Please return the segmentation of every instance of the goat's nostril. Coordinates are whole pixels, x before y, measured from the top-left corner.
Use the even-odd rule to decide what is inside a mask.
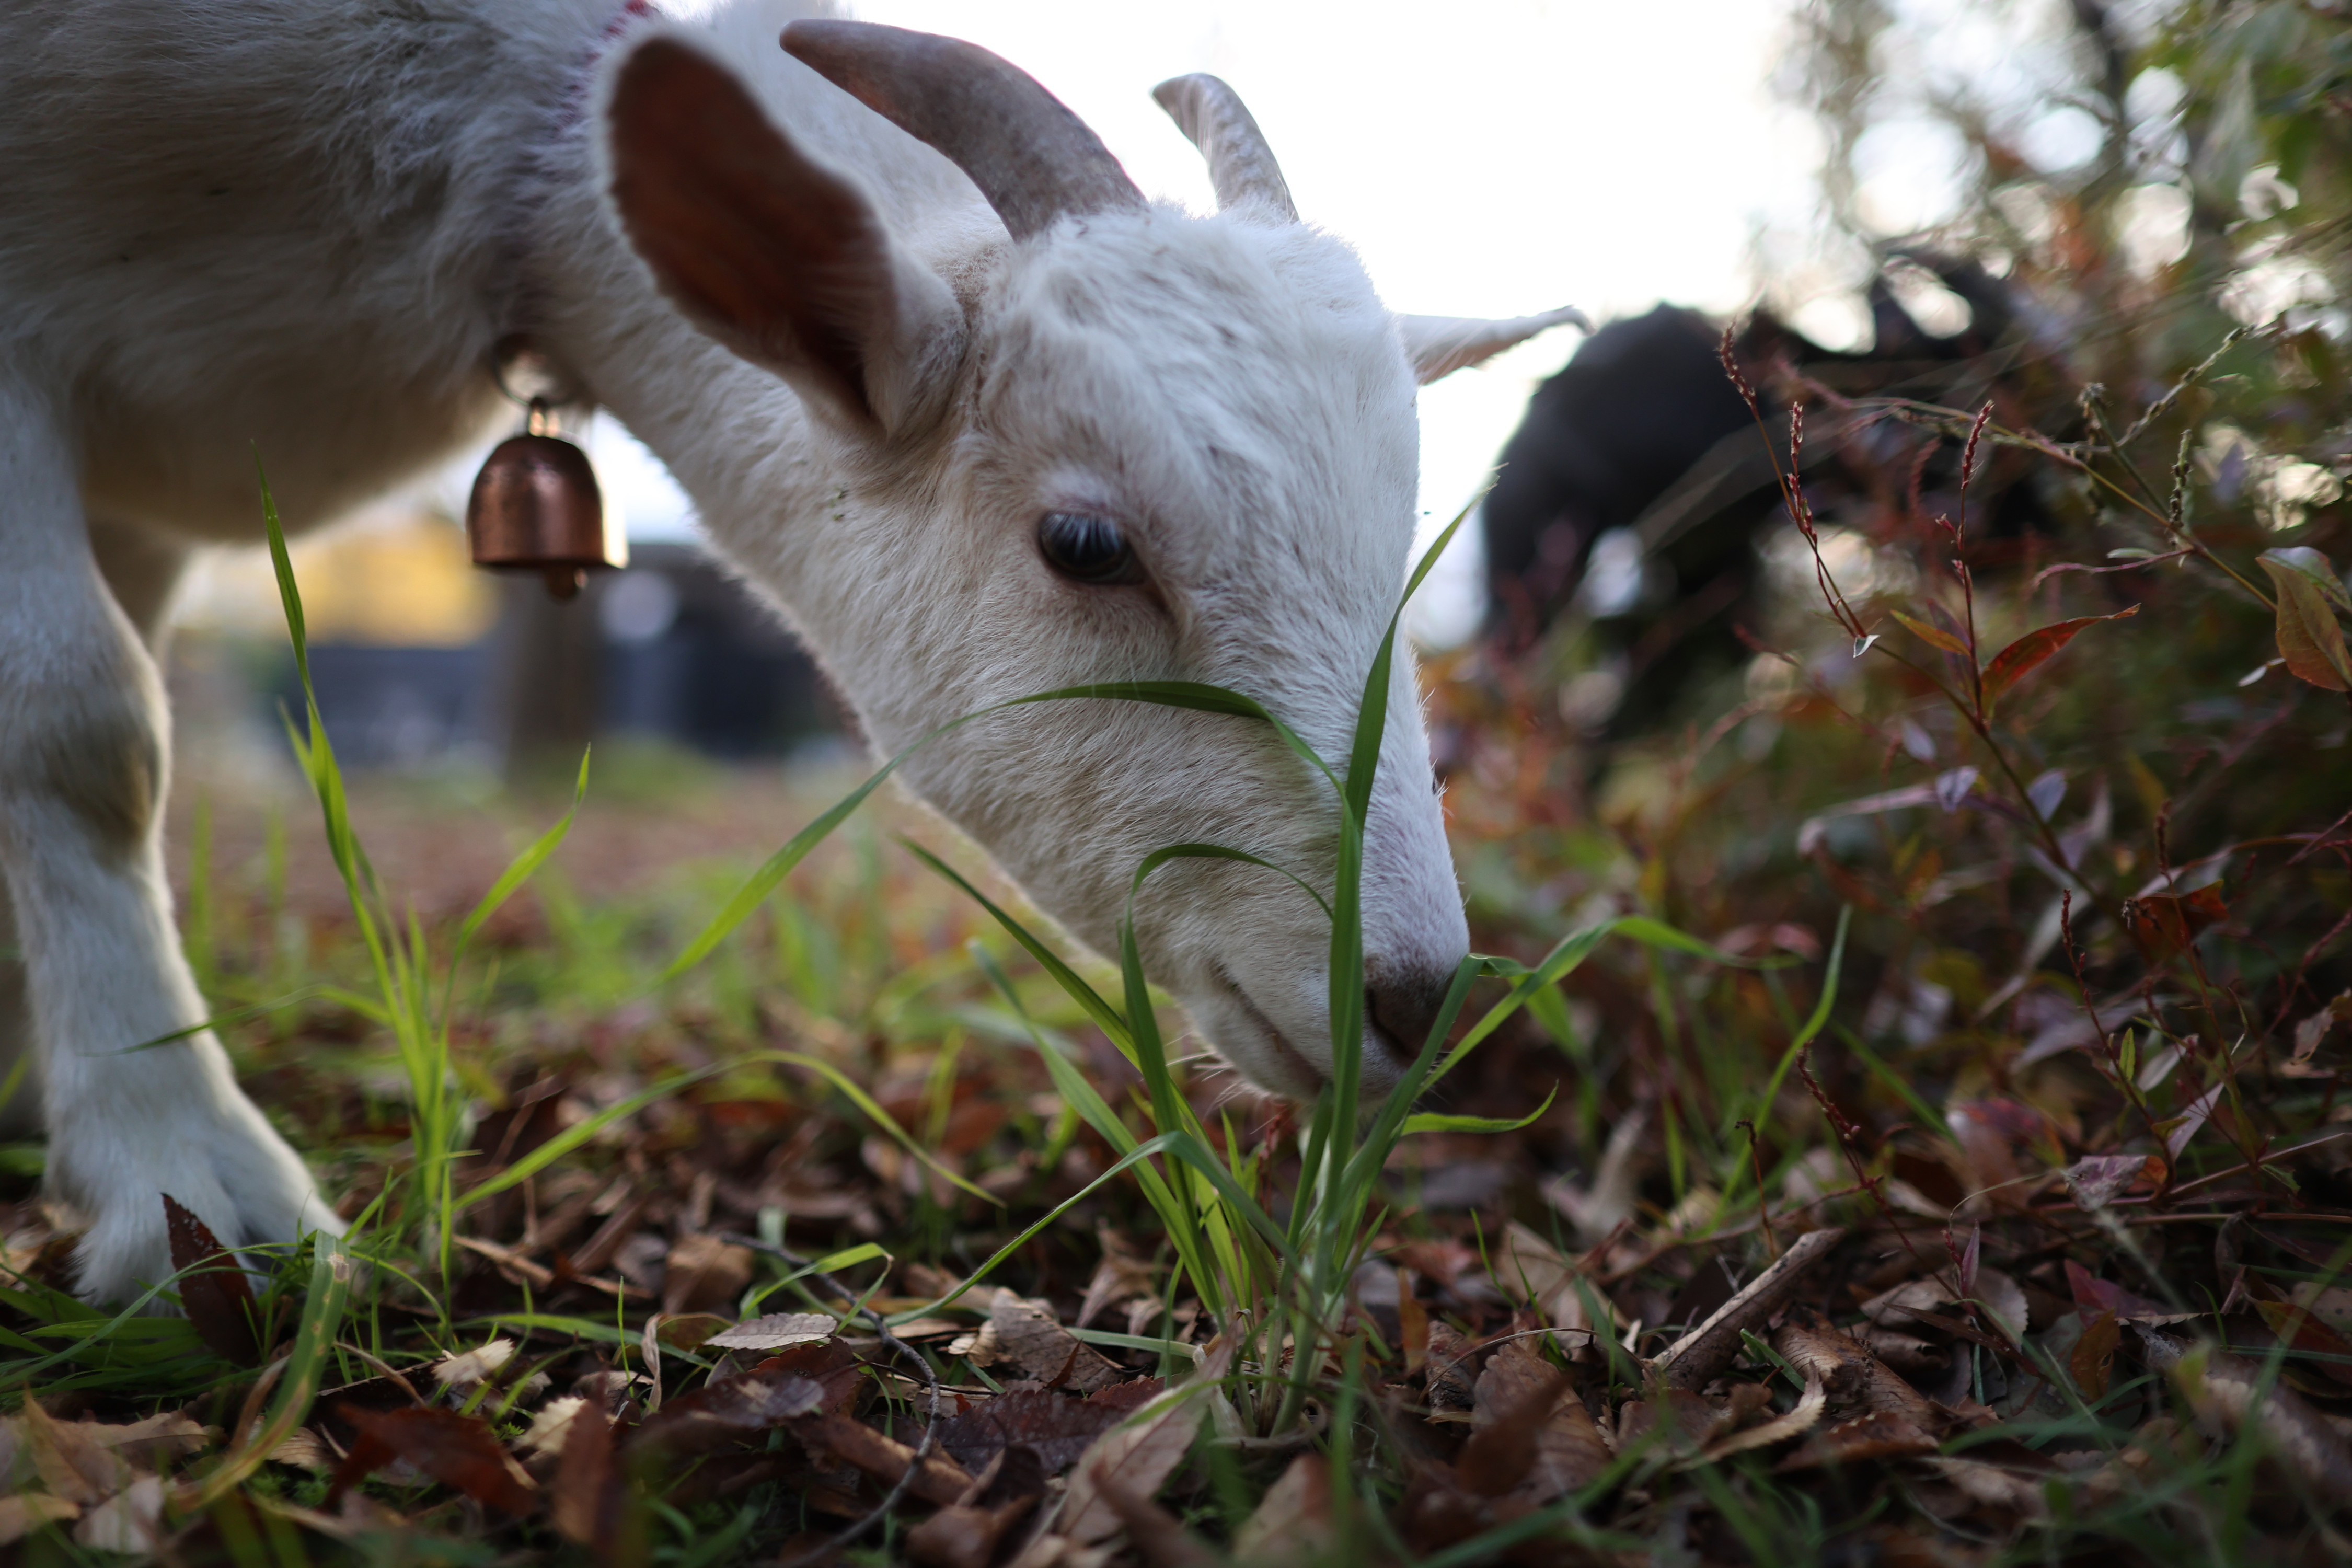
[[[1414,1058],[1426,1044],[1441,1015],[1446,985],[1424,981],[1378,979],[1366,987],[1367,1017],[1372,1026],[1406,1061]]]

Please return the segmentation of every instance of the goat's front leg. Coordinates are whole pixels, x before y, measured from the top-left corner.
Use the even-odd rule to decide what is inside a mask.
[[[295,1240],[304,1230],[341,1229],[300,1162],[236,1085],[223,1049],[208,1031],[163,1045],[145,1044],[198,1023],[206,1014],[176,940],[160,845],[169,723],[155,663],[101,580],[83,520],[70,444],[47,401],[0,364],[0,854],[23,957],[48,1134],[47,1188],[89,1224],[77,1258],[77,1288],[91,1300],[124,1300],[172,1273],[161,1195],[170,1193],[231,1246]]]

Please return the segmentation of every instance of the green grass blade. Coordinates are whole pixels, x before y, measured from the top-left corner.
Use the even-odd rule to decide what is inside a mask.
[[[100,1055],[126,1055],[147,1050],[179,1041],[201,1033],[235,1025],[326,994],[331,989],[322,985],[308,985],[270,1001],[236,1009],[115,1051]],[[5,1095],[0,1093],[0,1106],[5,1106]],[[29,1060],[29,1057],[19,1057],[20,1066]]]
[[[1164,1142],[1171,1153],[1203,1175],[1216,1190],[1230,1214],[1240,1216],[1279,1255],[1286,1258],[1292,1255],[1286,1236],[1254,1196],[1243,1190],[1213,1149],[1196,1133],[1187,1131],[1164,1135],[1155,1142]]]
[[[1402,1133],[1402,1127],[1432,1076],[1445,1039],[1466,1003],[1471,987],[1484,972],[1484,961],[1476,955],[1467,955],[1459,963],[1428,1037],[1376,1117],[1342,1180],[1341,1200],[1353,1203],[1358,1193],[1366,1193]]]
[[[642,1341],[642,1331],[633,1332],[610,1323],[564,1315],[536,1312],[509,1312],[472,1320],[467,1326],[509,1329],[530,1332],[567,1333],[584,1340],[635,1348]]]
[[[453,1209],[459,1212],[522,1183],[610,1126],[684,1089],[740,1065],[731,1060],[671,1077],[564,1130],[456,1199]]]
[[[958,887],[980,905],[1019,943],[1130,1060],[1134,1056],[1132,1035],[1127,1019],[1040,940],[940,858],[919,845],[902,839],[901,844],[926,866]]]
[[[1843,956],[1853,911],[1850,904],[1842,908],[1826,968],[1822,994],[1811,1014],[1791,1039],[1757,1103],[1755,1114],[1759,1125],[1769,1115],[1785,1079],[1801,1054],[1827,1024],[1837,995]],[[1943,1129],[1941,1118],[1929,1118],[1931,1124]]]
[[[1466,1115],[1419,1113],[1409,1116],[1402,1124],[1400,1133],[1406,1136],[1426,1132],[1462,1132],[1493,1134],[1515,1131],[1532,1124],[1547,1111],[1557,1097],[1558,1088],[1557,1083],[1534,1110],[1520,1118],[1484,1118]]]
[[[1163,1136],[1193,1130],[1190,1110],[1175,1089],[1142,969],[1130,915],[1118,928],[1119,961],[1135,1045],[1135,1060],[1145,1080],[1154,1123]],[[1184,1256],[1199,1258],[1202,1250],[1197,1204],[1192,1183],[1180,1165],[1168,1161],[1164,1177],[1175,1199],[1176,1221],[1170,1237]],[[1214,1280],[1196,1277],[1196,1285],[1207,1295],[1214,1293]]]
[[[1739,967],[1778,966],[1776,960],[1751,960],[1721,951],[1664,922],[1643,916],[1622,916],[1566,935],[1532,970],[1506,959],[1486,959],[1486,973],[1513,979],[1511,989],[1465,1035],[1430,1077],[1433,1083],[1453,1070],[1468,1053],[1524,1006],[1531,994],[1554,984],[1579,966],[1604,940],[1613,935]]]
[[[1885,1061],[1856,1034],[1841,1026],[1837,1035],[1865,1068],[1906,1103],[1923,1131],[1932,1131],[1958,1148],[1960,1142],[1948,1119],[1930,1106],[1912,1082]]]
[[[1329,903],[1309,884],[1289,870],[1252,854],[1227,847],[1207,843],[1181,843],[1157,849],[1141,863],[1131,883],[1129,908],[1131,915],[1133,896],[1151,872],[1172,860],[1182,858],[1220,859],[1267,869],[1286,878],[1308,896],[1328,919],[1332,913]]]
[[[971,956],[1026,1031],[1063,1100],[1119,1154],[1132,1152],[1139,1141],[1078,1068],[1050,1043],[1028,1015],[1010,980],[992,956],[976,942],[968,944]],[[1190,1239],[1183,1205],[1153,1165],[1147,1162],[1136,1167],[1139,1183],[1149,1204],[1163,1224],[1185,1271],[1197,1280],[1206,1278],[1203,1258],[1187,1247]]]
[[[192,1513],[210,1506],[250,1475],[310,1416],[340,1332],[349,1292],[357,1268],[341,1237],[320,1233],[316,1236],[310,1281],[286,1366],[270,1404],[259,1424],[199,1483],[195,1496],[184,1506]]]
[[[583,802],[590,773],[590,752],[584,749],[571,805],[562,816],[510,862],[495,883],[464,919],[455,940],[450,964],[453,976],[457,962],[478,930],[541,867],[564,841]]]
[[[998,707],[1006,708],[1044,701],[1076,700],[1126,700],[1252,719],[1270,725],[1291,751],[1339,789],[1341,782],[1327,763],[1291,727],[1256,700],[1225,688],[1198,682],[1165,680],[1097,682],[1015,699]]]
[[[292,641],[299,682],[308,699],[312,688],[307,652],[307,625],[280,520],[257,445],[253,452],[261,492],[265,524],[273,567]]]
[[[847,795],[799,832],[757,870],[661,975],[662,982],[671,981],[700,962],[762,903],[809,852],[861,805],[915,748],[911,747],[894,757]]]
[[[761,1052],[725,1065],[731,1066],[748,1062],[768,1061],[803,1068],[826,1079],[880,1130],[936,1174],[971,1195],[1000,1208],[1004,1200],[980,1187],[940,1162],[903,1128],[863,1089],[835,1065],[814,1057],[789,1052]]]
[[[893,1325],[913,1321],[954,1303],[976,1287],[995,1267],[1016,1253],[1034,1237],[1123,1172],[1165,1151],[1179,1134],[1162,1133],[1139,1144],[1071,1196],[1022,1231],[988,1258],[977,1269],[936,1300],[888,1316]]]
[[[1139,1141],[1082,1072],[1045,1038],[1022,1003],[1012,982],[995,958],[975,941],[967,945],[974,961],[1026,1031],[1062,1098],[1118,1152],[1131,1150]]]

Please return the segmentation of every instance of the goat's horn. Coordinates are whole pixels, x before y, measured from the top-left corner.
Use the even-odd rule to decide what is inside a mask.
[[[787,25],[781,38],[784,49],[869,107],[956,163],[975,184],[1016,240],[1039,233],[1063,216],[1144,209],[1144,198],[1101,141],[1076,114],[1030,77],[993,54],[964,41],[876,24],[834,19],[803,19]]]
[[[1192,74],[1164,81],[1153,89],[1153,96],[1203,155],[1221,211],[1247,202],[1265,205],[1285,221],[1297,222],[1299,216],[1276,159],[1253,116],[1229,85],[1212,74]]]

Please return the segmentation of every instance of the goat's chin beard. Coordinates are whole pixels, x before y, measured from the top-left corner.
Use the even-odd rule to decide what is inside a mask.
[[[1207,994],[1184,999],[1195,1024],[1220,1057],[1247,1083],[1268,1094],[1297,1101],[1312,1101],[1328,1080],[1328,1069],[1300,1049],[1220,967]],[[1384,1038],[1375,1030],[1365,1030],[1360,1082],[1367,1094],[1385,1093],[1402,1076],[1402,1069]]]

